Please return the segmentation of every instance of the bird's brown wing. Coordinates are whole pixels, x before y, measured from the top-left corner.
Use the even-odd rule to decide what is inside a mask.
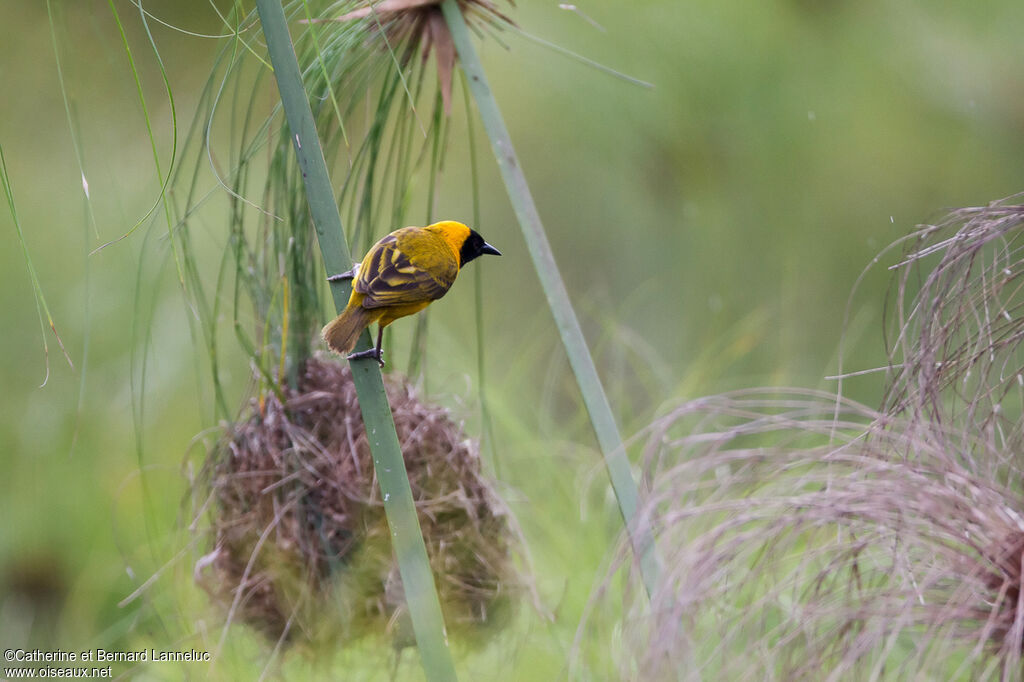
[[[365,257],[354,285],[356,291],[364,295],[362,305],[366,308],[407,305],[432,301],[442,297],[453,283],[458,272],[457,262],[449,255],[446,260],[444,249],[448,248],[430,235],[424,235],[400,230],[379,241]]]

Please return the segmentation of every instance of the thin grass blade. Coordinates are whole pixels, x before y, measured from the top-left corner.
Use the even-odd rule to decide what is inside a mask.
[[[74,368],[73,363],[58,332],[44,295],[40,281],[30,256],[16,208],[13,191],[7,169],[2,145],[0,145],[0,179],[8,205],[9,211],[17,233],[19,242],[34,291],[46,366],[46,372],[41,386],[45,386],[49,377],[49,347],[46,340],[45,326],[48,324],[55,337],[69,367]],[[44,315],[46,319],[44,324]]]

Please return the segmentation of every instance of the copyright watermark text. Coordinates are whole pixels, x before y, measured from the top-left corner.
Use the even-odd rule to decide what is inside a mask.
[[[112,678],[114,663],[210,662],[211,658],[210,652],[193,649],[182,651],[161,650],[152,648],[119,651],[99,648],[76,650],[55,649],[51,650],[11,648],[3,650],[3,661],[15,667],[3,667],[3,680],[42,678]]]

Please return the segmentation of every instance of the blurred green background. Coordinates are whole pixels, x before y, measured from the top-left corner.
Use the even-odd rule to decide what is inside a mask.
[[[1024,176],[1024,6],[1018,3],[773,0],[719,3],[591,0],[576,6],[602,28],[554,2],[524,2],[512,12],[521,29],[655,85],[651,90],[630,84],[509,32],[480,44],[483,58],[626,437],[639,432],[671,401],[734,388],[778,384],[834,389],[847,302],[859,274],[877,253],[917,223],[1018,192]],[[157,200],[160,182],[128,59],[109,3],[55,0],[56,37],[74,130],[69,130],[45,2],[16,0],[5,7],[6,40],[0,42],[0,138],[27,246],[74,369],[69,368],[47,330],[49,374],[29,277],[9,212],[0,212],[2,299],[8,327],[1,342],[4,389],[0,394],[0,500],[0,647],[217,648],[223,619],[191,580],[195,547],[189,547],[187,456],[195,435],[213,425],[197,398],[201,384],[182,295],[166,254],[166,223],[143,219]],[[484,265],[488,384],[497,426],[495,469],[525,532],[542,600],[554,622],[525,607],[518,623],[485,652],[469,655],[467,679],[548,679],[566,676],[577,625],[617,538],[618,518],[578,394],[490,154],[481,156],[482,223],[477,227],[505,256]],[[461,286],[432,312],[428,381],[432,398],[455,409],[478,434],[473,287]],[[189,124],[219,41],[150,24],[172,88],[180,135]],[[842,360],[846,370],[878,367],[885,362],[882,323],[890,258],[869,273],[852,301]],[[134,4],[115,0],[147,102],[163,173],[171,157],[171,116],[157,64]],[[130,676],[249,679],[266,667],[271,648],[239,628],[228,631],[218,666],[153,666],[128,670]],[[463,141],[454,138],[435,212],[440,216],[469,220],[471,205]],[[208,2],[152,0],[144,8],[160,19],[197,35],[225,32]],[[285,677],[307,680],[346,664],[345,679],[388,679],[389,667],[370,655],[361,663],[314,664],[291,652],[272,665]],[[876,406],[878,380],[869,376],[843,386],[849,396]],[[240,354],[229,386],[241,406],[248,373]],[[614,616],[604,612],[590,637],[616,640]],[[142,220],[139,230],[113,246],[90,253]],[[408,652],[399,673],[416,680],[419,668]],[[205,230],[217,231],[217,201],[204,217]],[[88,188],[86,197],[72,136],[77,139]],[[121,607],[119,603],[150,580],[140,597]]]

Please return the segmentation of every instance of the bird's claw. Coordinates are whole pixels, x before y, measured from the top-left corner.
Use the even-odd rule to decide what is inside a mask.
[[[332,282],[353,279],[358,275],[359,264],[355,264],[350,270],[337,274],[331,275],[326,278],[328,282]]]
[[[347,360],[368,359],[375,359],[382,369],[385,365],[382,354],[375,348],[371,348],[366,350],[354,353],[347,356]]]

